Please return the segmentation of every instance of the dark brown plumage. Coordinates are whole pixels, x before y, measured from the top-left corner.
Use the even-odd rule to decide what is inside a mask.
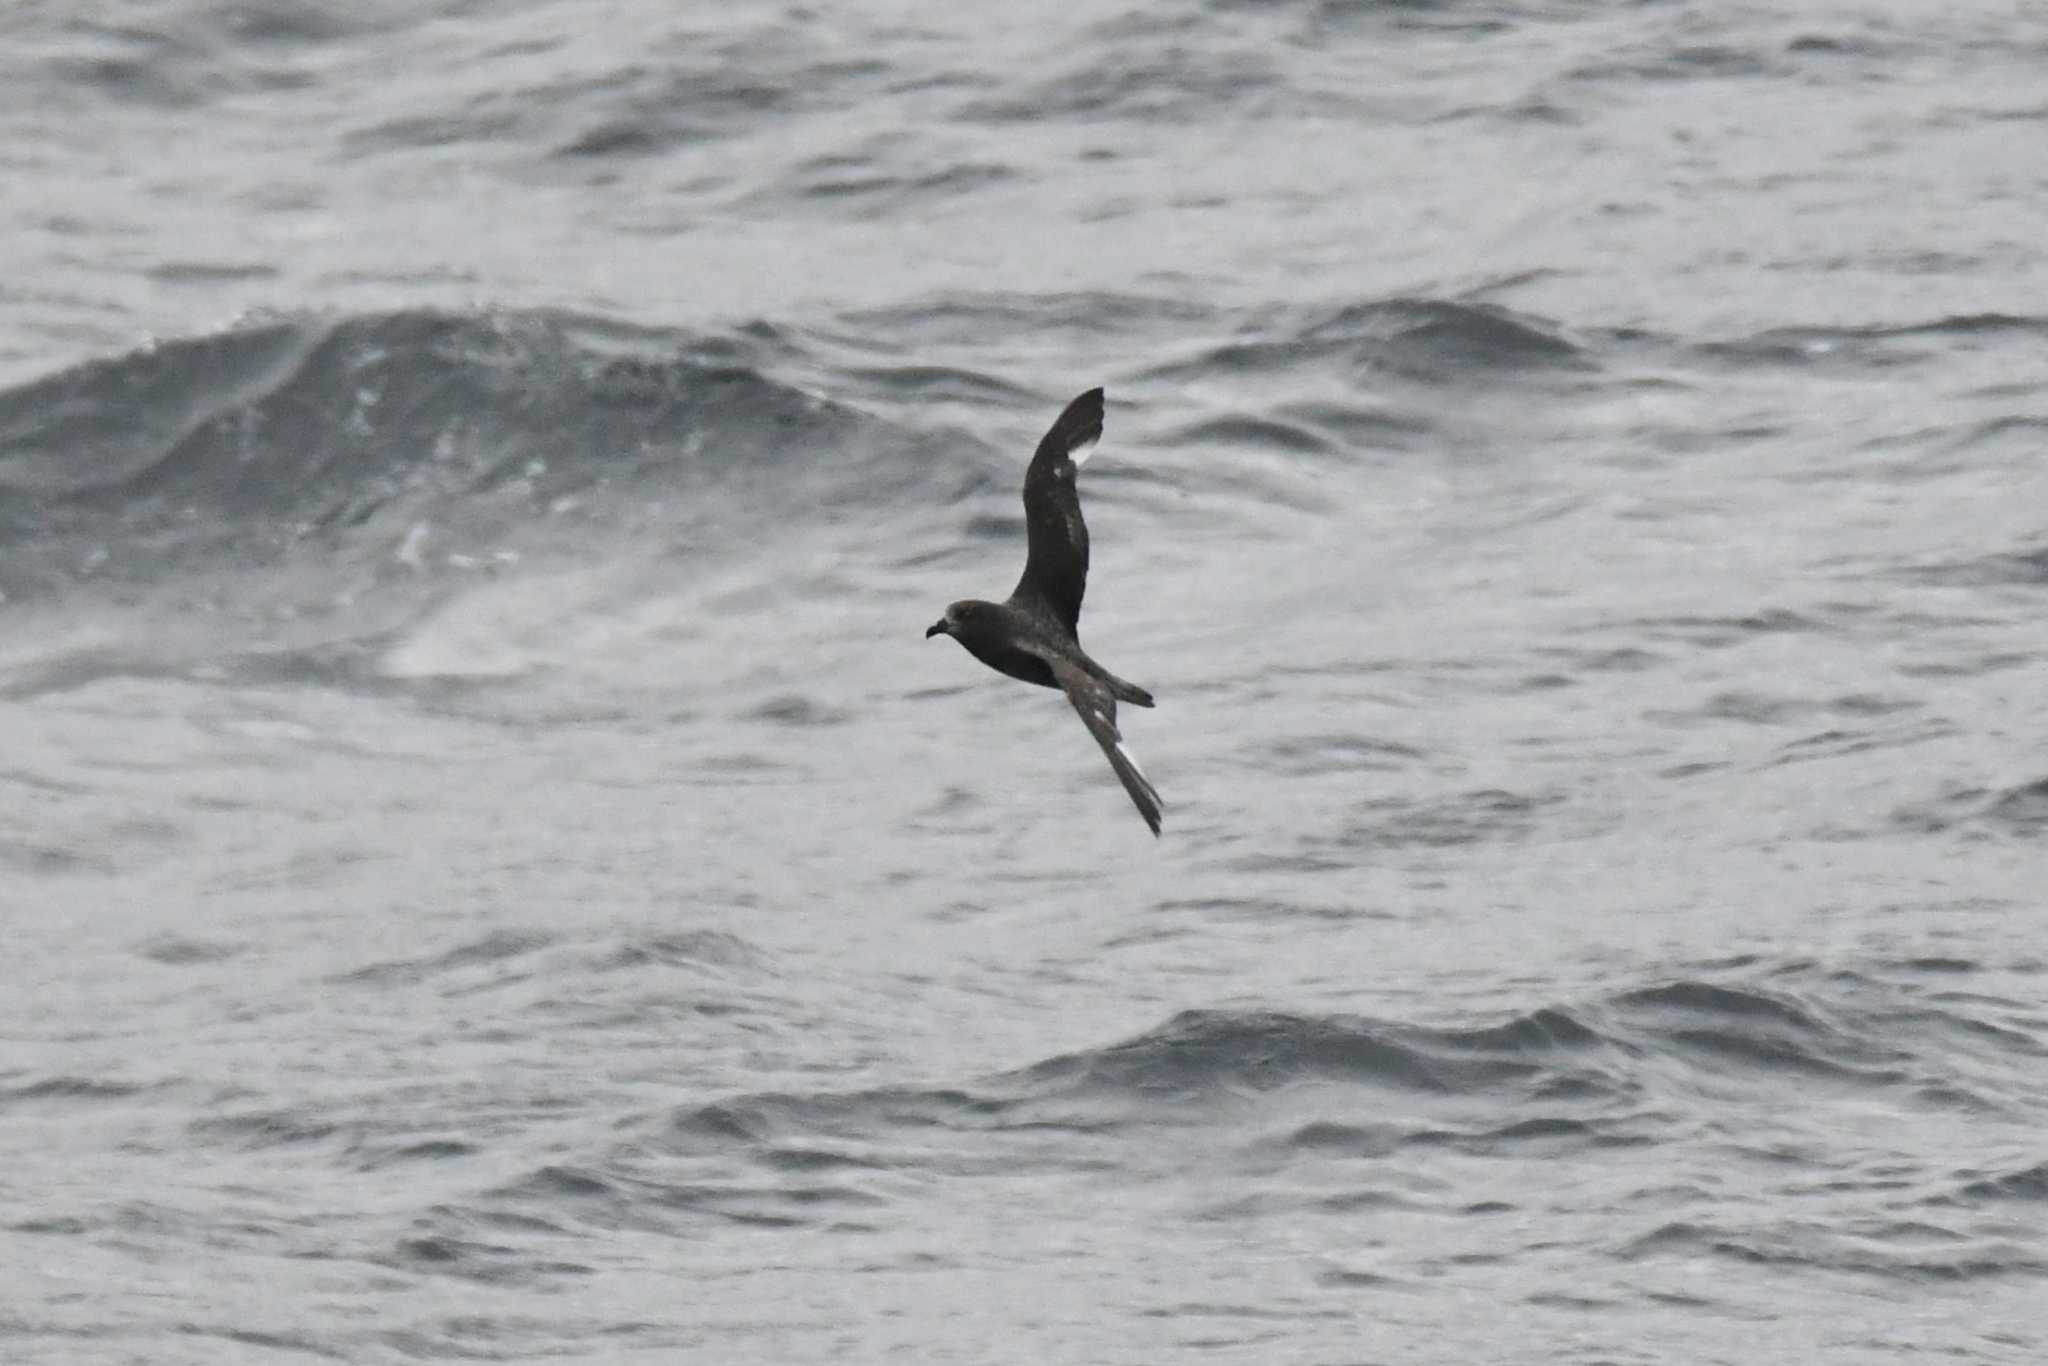
[[[1146,707],[1155,705],[1149,692],[1116,677],[1088,656],[1078,641],[1078,622],[1089,564],[1089,539],[1078,496],[1076,473],[1103,431],[1104,395],[1097,387],[1072,400],[1041,440],[1026,473],[1023,488],[1028,544],[1027,564],[1007,602],[955,601],[925,635],[949,634],[989,667],[1022,681],[1062,689],[1155,836],[1160,832],[1163,802],[1123,742],[1115,720],[1118,700]]]

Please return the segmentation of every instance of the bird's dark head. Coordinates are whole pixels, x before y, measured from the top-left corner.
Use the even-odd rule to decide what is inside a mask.
[[[986,625],[986,620],[991,604],[970,600],[953,602],[947,608],[943,617],[925,631],[926,638],[941,634],[959,637],[973,634],[981,627]]]

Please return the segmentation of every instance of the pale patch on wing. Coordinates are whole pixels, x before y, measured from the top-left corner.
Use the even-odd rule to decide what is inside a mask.
[[[1047,661],[1074,709],[1108,759],[1115,774],[1153,834],[1159,834],[1164,803],[1125,745],[1115,723],[1115,701],[1105,685],[1070,660],[1051,656]]]
[[[1100,709],[1092,709],[1094,717],[1106,729],[1118,737],[1113,742],[1114,749],[1149,788],[1151,784],[1141,765],[1133,753],[1121,738],[1113,720]]]
[[[1072,463],[1078,467],[1084,465],[1100,444],[1100,434],[1097,435],[1070,449],[1067,454]]]

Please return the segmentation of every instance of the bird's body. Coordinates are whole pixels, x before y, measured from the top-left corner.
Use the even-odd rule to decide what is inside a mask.
[[[1013,601],[1001,604],[969,600],[953,606],[969,610],[949,614],[953,619],[948,631],[981,662],[1010,677],[1049,688],[1062,688],[1054,669],[1054,661],[1067,661],[1109,688],[1115,698],[1149,708],[1155,704],[1149,692],[1114,675],[1087,655],[1073,636]]]
[[[1103,394],[1100,388],[1088,391],[1069,404],[1042,439],[1027,470],[1023,491],[1029,548],[1026,567],[1007,602],[972,600],[956,601],[925,635],[950,634],[986,665],[1017,680],[1062,690],[1103,750],[1120,780],[1155,836],[1159,833],[1163,803],[1123,742],[1114,717],[1117,700],[1153,707],[1151,693],[1112,674],[1081,649],[1077,629],[1089,560],[1088,534],[1079,503],[1075,474],[1102,433]]]

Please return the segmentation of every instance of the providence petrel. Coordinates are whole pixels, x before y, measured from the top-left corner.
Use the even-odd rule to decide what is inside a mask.
[[[1023,489],[1028,539],[1027,563],[1012,594],[1004,604],[970,599],[954,602],[925,635],[951,635],[979,660],[1007,676],[1043,686],[1060,688],[1104,752],[1119,780],[1156,837],[1161,829],[1162,800],[1123,741],[1116,724],[1117,700],[1152,708],[1154,700],[1148,691],[1115,676],[1084,652],[1076,634],[1089,563],[1089,542],[1076,487],[1076,472],[1103,433],[1104,390],[1095,387],[1072,401],[1042,438],[1026,472]]]

